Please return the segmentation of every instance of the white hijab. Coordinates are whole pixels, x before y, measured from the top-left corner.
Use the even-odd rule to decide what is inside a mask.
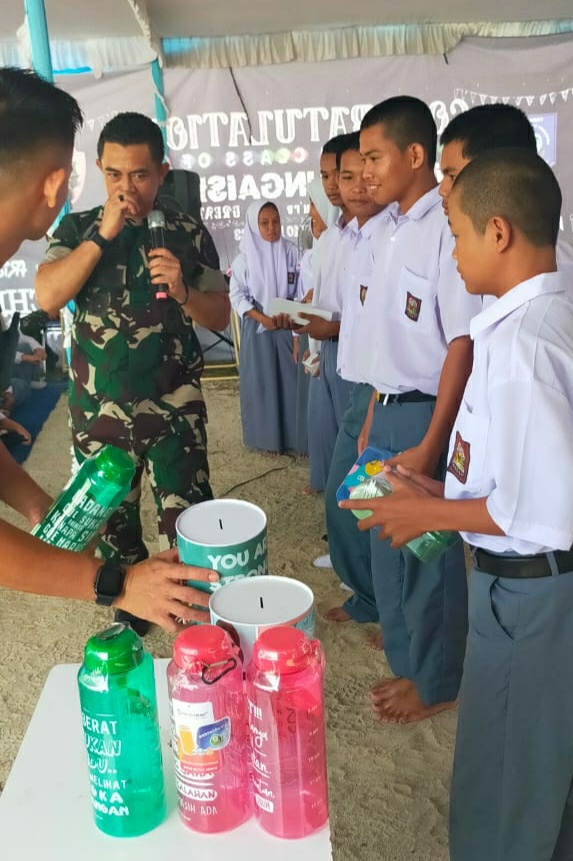
[[[273,298],[289,298],[287,251],[287,241],[282,237],[277,241],[272,243],[265,240],[261,236],[258,224],[259,213],[264,206],[268,205],[269,201],[262,200],[251,204],[247,211],[244,234],[239,247],[247,262],[248,282],[249,294],[262,308],[265,313]]]
[[[312,180],[308,186],[308,194],[309,198],[313,203],[322,219],[328,228],[335,223],[340,213],[340,209],[330,203],[325,192],[321,178],[319,177]]]

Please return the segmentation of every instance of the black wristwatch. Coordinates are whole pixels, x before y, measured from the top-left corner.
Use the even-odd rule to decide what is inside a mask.
[[[122,594],[126,572],[119,563],[111,561],[106,561],[99,569],[96,575],[94,585],[94,589],[96,597],[96,604],[107,606],[111,606],[114,600]]]
[[[103,237],[99,231],[99,225],[94,224],[92,228],[87,233],[84,238],[85,241],[90,241],[94,243],[103,251],[110,244],[110,240]]]

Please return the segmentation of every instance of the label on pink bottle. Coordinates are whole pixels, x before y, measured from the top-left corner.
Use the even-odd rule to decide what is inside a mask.
[[[248,720],[252,753],[251,759],[252,763],[252,780],[255,791],[254,796],[256,805],[262,810],[272,814],[275,809],[275,795],[271,783],[274,777],[271,772],[271,766],[267,748],[269,739],[268,734],[264,726],[263,710],[248,698]]]
[[[213,784],[215,777],[221,766],[220,751],[229,744],[231,737],[231,724],[228,716],[215,721],[212,703],[193,703],[172,699],[171,705],[176,778],[178,792],[183,798],[183,806],[185,810],[185,799],[195,802],[211,803],[217,799],[218,793]],[[203,815],[217,814],[216,807],[203,810]]]

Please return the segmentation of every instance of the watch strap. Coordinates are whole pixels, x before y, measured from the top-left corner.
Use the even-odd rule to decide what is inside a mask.
[[[97,245],[102,251],[110,244],[110,240],[103,237],[99,231],[99,225],[95,224],[88,232],[85,237],[85,241],[90,241]]]

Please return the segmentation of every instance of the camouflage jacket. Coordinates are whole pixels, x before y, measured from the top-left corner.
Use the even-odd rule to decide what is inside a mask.
[[[148,237],[145,224],[128,222],[116,239],[106,247],[97,266],[76,297],[72,346],[70,408],[75,429],[87,428],[102,410],[108,411],[113,403],[121,406],[123,412],[135,409],[140,401],[150,401],[164,404],[166,398],[170,409],[204,413],[200,381],[203,364],[202,352],[190,318],[174,299],[157,300],[150,281],[146,255]],[[210,235],[188,215],[163,208],[166,218],[165,245],[180,260],[185,283],[202,290],[227,290],[223,276],[218,271],[219,259]],[[65,216],[53,236],[46,257],[47,261],[60,259],[77,247],[89,234],[94,224],[101,222],[103,207]]]

